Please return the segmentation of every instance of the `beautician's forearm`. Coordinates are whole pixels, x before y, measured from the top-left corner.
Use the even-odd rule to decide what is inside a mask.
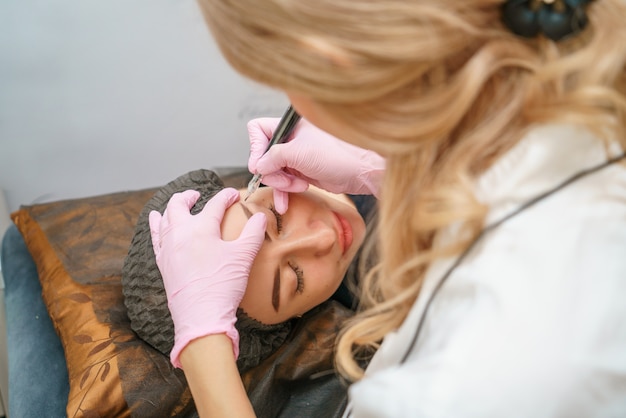
[[[224,334],[217,334],[204,337],[194,340],[185,347],[180,356],[180,360],[192,393],[193,398],[200,417],[255,417],[254,411],[248,398],[236,365],[231,340]]]

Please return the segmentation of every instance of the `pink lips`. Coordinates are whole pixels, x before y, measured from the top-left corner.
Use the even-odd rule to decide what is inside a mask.
[[[339,222],[339,227],[338,236],[342,255],[344,255],[350,247],[353,241],[353,234],[352,227],[348,221],[338,213],[334,212],[333,213]]]

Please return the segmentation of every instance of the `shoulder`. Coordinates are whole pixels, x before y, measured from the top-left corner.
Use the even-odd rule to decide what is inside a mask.
[[[486,234],[453,272],[432,301],[416,345],[410,346],[426,302],[452,260],[446,260],[432,267],[427,276],[425,286],[410,315],[399,330],[386,338],[367,378],[352,388],[356,410],[378,411],[383,416],[402,416],[402,411],[438,416],[514,416],[595,415],[599,409],[626,413],[626,331],[626,307],[622,300],[626,291],[626,168],[616,164],[574,183],[523,211]],[[405,364],[398,364],[399,359],[406,350],[412,350]],[[510,211],[490,215],[492,222]],[[591,395],[602,390],[603,400]]]
[[[378,353],[381,357],[367,378],[351,389],[355,411],[374,412],[372,416],[420,416],[465,417],[516,416],[597,416],[599,410],[618,411],[617,417],[626,414],[626,339],[626,305],[623,301],[626,290],[626,229],[624,217],[620,224],[610,225],[611,219],[598,217],[572,229],[567,220],[540,228],[520,223],[488,237],[472,257],[457,268],[432,301],[416,344],[411,346],[428,293],[422,294],[411,315],[399,331],[386,339]],[[407,350],[412,351],[405,364],[397,363]],[[600,400],[594,393],[603,393]]]
[[[486,227],[499,224],[484,237],[480,250],[472,253],[473,263],[488,271],[502,268],[513,267],[526,275],[548,274],[552,276],[558,271],[585,274],[575,266],[583,265],[601,268],[602,263],[622,265],[621,257],[614,259],[609,253],[626,250],[626,168],[624,161],[606,165],[610,154],[601,142],[588,133],[571,127],[557,125],[538,128],[531,132],[523,142],[484,176],[478,186],[478,194],[490,208],[485,223]],[[485,263],[492,265],[492,269],[485,267]]]

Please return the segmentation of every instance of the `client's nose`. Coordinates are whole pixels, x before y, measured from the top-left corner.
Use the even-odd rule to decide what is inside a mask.
[[[323,256],[331,252],[337,240],[337,236],[336,232],[332,226],[328,225],[321,221],[314,221],[305,226],[300,228],[283,241],[284,249],[288,251],[306,252],[317,257]]]

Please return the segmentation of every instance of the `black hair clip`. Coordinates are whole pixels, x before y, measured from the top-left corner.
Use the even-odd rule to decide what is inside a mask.
[[[507,0],[503,6],[503,22],[512,32],[523,37],[532,38],[541,33],[553,41],[557,41],[580,32],[584,29],[588,21],[585,8],[592,0]]]

